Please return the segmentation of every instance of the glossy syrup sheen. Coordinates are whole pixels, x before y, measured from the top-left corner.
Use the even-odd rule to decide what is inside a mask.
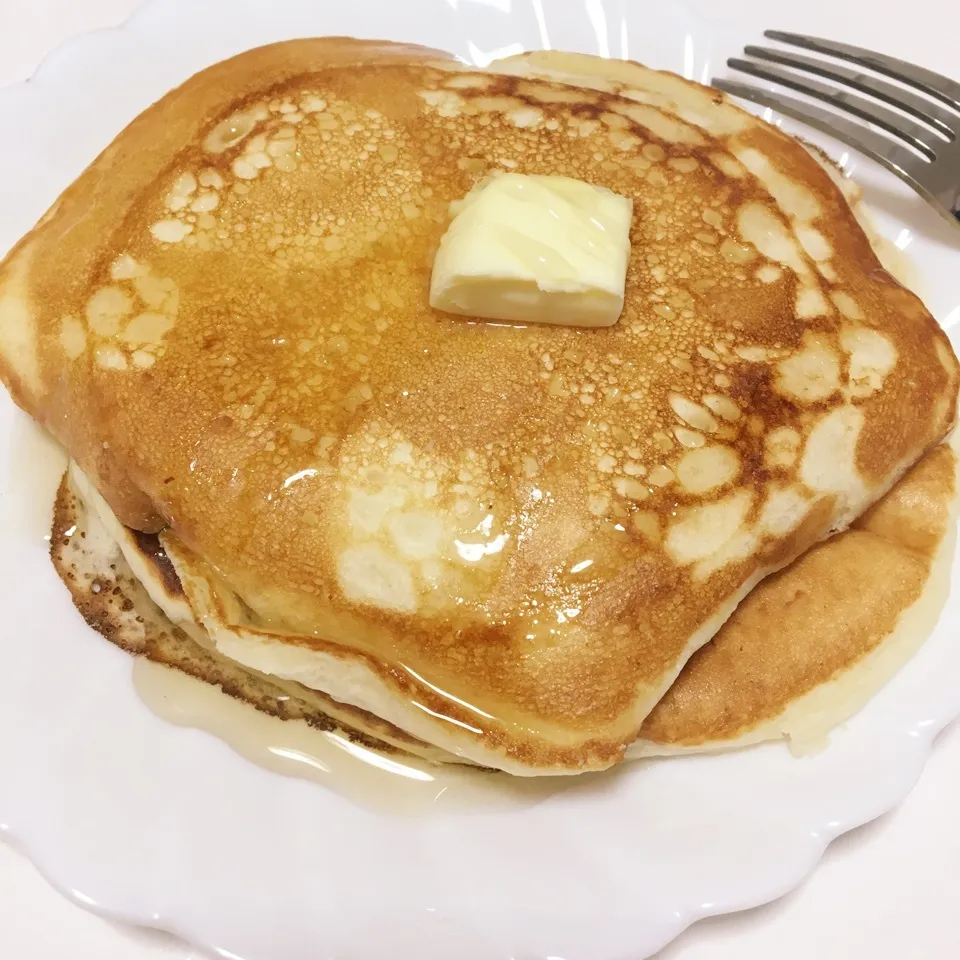
[[[220,575],[190,581],[221,596],[220,582],[268,628],[297,669],[263,661],[264,644],[237,628],[229,641],[232,658],[358,703],[440,749],[518,773],[580,772],[615,765],[693,647],[707,639],[750,579],[786,562],[832,526],[832,510],[882,487],[892,469],[936,439],[955,391],[954,358],[920,305],[884,280],[864,278],[865,247],[848,244],[850,216],[823,217],[836,191],[802,148],[696,86],[625,63],[641,98],[673,99],[664,110],[599,88],[563,92],[550,83],[442,66],[358,42],[311,40],[255,51],[195,78],[121,135],[115,147],[128,162],[92,168],[3,270],[4,295],[36,324],[11,328],[36,341],[41,378],[29,386],[33,412],[55,427],[123,523],[174,540]],[[511,171],[585,178],[635,201],[627,305],[621,322],[604,331],[488,329],[437,316],[425,308],[425,281],[452,202],[500,165]],[[865,389],[908,426],[897,432],[846,400]],[[122,210],[99,202],[105,176],[116,176],[130,202]],[[849,382],[854,351],[859,369],[878,357],[879,369],[862,383]],[[780,216],[780,197],[803,214],[795,225]],[[679,120],[684,103],[715,132]],[[1,349],[10,375],[27,376],[17,358]],[[884,442],[854,444],[868,425]],[[499,550],[462,550],[478,536]],[[488,714],[482,728],[464,702]]]
[[[128,568],[99,519],[71,495],[59,494],[52,531],[50,523],[53,495],[67,462],[62,449],[31,421],[19,415],[15,417],[12,438],[15,462],[21,464],[6,509],[0,513],[0,530],[26,524],[31,538],[53,540],[61,558],[73,549],[67,584],[80,611],[88,611],[91,592],[101,602],[117,588],[120,608],[127,603],[144,614],[137,629],[147,633],[146,655],[134,657],[131,677],[138,697],[158,718],[173,725],[201,730],[217,738],[245,759],[273,773],[312,781],[359,805],[388,815],[427,815],[442,809],[511,809],[537,803],[575,784],[565,777],[530,780],[508,777],[498,772],[463,765],[434,763],[396,750],[373,748],[342,728],[320,729],[302,720],[284,720],[259,711],[250,704],[226,695],[216,686],[149,658],[149,651],[159,651],[163,638],[151,643],[150,636],[172,631],[172,626],[156,608],[144,609],[145,595],[133,583]],[[122,616],[89,617],[101,626],[103,635],[127,650],[129,646]],[[78,618],[76,630],[85,629]],[[57,569],[64,574],[62,558]]]
[[[242,757],[271,772],[315,782],[368,809],[391,815],[428,815],[433,812],[469,808],[488,810],[508,809],[535,804],[574,784],[570,780],[554,778],[530,780],[510,777],[497,772],[452,765],[433,764],[408,755],[383,753],[351,741],[342,731],[318,731],[303,721],[286,721],[261,713],[248,705],[222,694],[219,690],[185,674],[140,657],[134,662],[133,680],[138,696],[153,713],[170,724],[203,730],[223,741]]]

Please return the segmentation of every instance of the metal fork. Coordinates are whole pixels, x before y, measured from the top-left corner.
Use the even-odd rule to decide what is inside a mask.
[[[759,104],[803,122],[847,144],[886,167],[924,197],[953,224],[960,227],[960,83],[909,63],[854,46],[788,32],[765,30],[764,37],[866,68],[870,73],[852,70],[827,60],[799,55],[776,48],[748,45],[743,52],[751,59],[731,58],[726,63],[732,69],[784,86],[830,105],[840,113],[829,112],[789,96],[752,85],[721,78],[712,79],[712,84],[725,92]],[[830,85],[810,78],[811,74],[834,82]],[[849,114],[867,123],[859,123],[839,114]],[[875,74],[892,78],[897,84],[887,82]],[[884,133],[868,128],[868,123]]]

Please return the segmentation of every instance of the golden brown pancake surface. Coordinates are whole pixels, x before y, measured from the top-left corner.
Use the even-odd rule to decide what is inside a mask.
[[[753,590],[710,642],[692,657],[667,693],[647,717],[629,757],[728,749],[789,735],[793,747],[818,746],[827,730],[854,713],[922,643],[946,596],[941,565],[949,569],[957,495],[957,455],[944,444],[930,453],[850,529],[819,545]],[[119,527],[72,469],[60,487],[51,539],[52,560],[86,620],[106,638],[132,653],[188,673],[265,712],[286,719],[303,719],[319,730],[338,728],[376,750],[403,750],[437,762],[454,762],[457,757],[409,737],[374,717],[343,706],[305,687],[255,673],[211,651],[201,631],[182,621],[177,605],[183,589],[157,538]]]
[[[18,400],[68,447],[124,524],[162,536],[194,612],[222,651],[253,667],[321,689],[449,751],[518,772],[577,771],[615,763],[688,656],[714,634],[741,596],[759,579],[858,515],[947,430],[954,416],[958,371],[947,341],[921,303],[883,272],[840,191],[801,146],[723,103],[724,134],[612,92],[473,71],[406,47],[318,39],[264,48],[207,70],[149,110],[118,138],[6,261],[0,274],[0,353],[5,380]],[[575,175],[633,198],[635,215],[624,315],[604,332],[471,323],[433,312],[426,303],[430,266],[452,202],[495,170]]]
[[[839,679],[881,648],[896,631],[905,612],[925,597],[944,538],[952,537],[957,489],[957,459],[951,447],[942,444],[921,461],[892,491],[845,532],[811,549],[786,569],[765,580],[744,600],[714,639],[692,656],[677,680],[644,721],[639,738],[658,748],[685,749],[721,748],[745,742],[780,719],[791,704],[825,684]],[[913,650],[924,636],[905,636],[903,641]],[[947,592],[930,599],[937,615]],[[838,705],[842,714],[851,712],[844,703]],[[772,727],[766,736],[779,735]]]

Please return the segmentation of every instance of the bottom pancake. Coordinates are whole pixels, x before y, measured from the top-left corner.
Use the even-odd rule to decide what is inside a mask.
[[[800,752],[821,745],[828,731],[856,713],[916,651],[934,627],[947,598],[954,549],[957,496],[957,457],[952,447],[942,444],[910,471],[892,491],[845,532],[814,547],[792,565],[761,583],[741,604],[716,637],[692,657],[678,679],[646,719],[631,756],[726,750],[786,736]]]
[[[845,532],[814,548],[791,566],[757,586],[713,640],[693,657],[647,719],[630,757],[727,750],[784,737],[802,748],[820,743],[829,730],[855,713],[913,654],[931,630],[946,598],[954,538],[953,529],[957,499],[957,456],[946,444],[929,453],[886,497]],[[213,651],[195,621],[175,573],[156,537],[145,537],[121,526],[83,475],[72,466],[59,488],[51,541],[51,559],[86,621],[106,638],[131,653],[170,666],[214,686],[261,711],[284,720],[302,720],[321,731],[336,731],[367,748],[389,754],[408,754],[435,762],[463,762],[371,715],[292,682],[257,673]]]

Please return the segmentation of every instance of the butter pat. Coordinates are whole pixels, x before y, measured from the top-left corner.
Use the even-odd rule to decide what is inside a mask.
[[[629,258],[633,201],[607,189],[568,177],[506,173],[482,181],[461,200],[451,205],[453,219],[440,244],[433,268],[429,303],[436,309],[464,316],[520,323],[540,323],[601,328],[616,323],[623,308],[626,271]]]

